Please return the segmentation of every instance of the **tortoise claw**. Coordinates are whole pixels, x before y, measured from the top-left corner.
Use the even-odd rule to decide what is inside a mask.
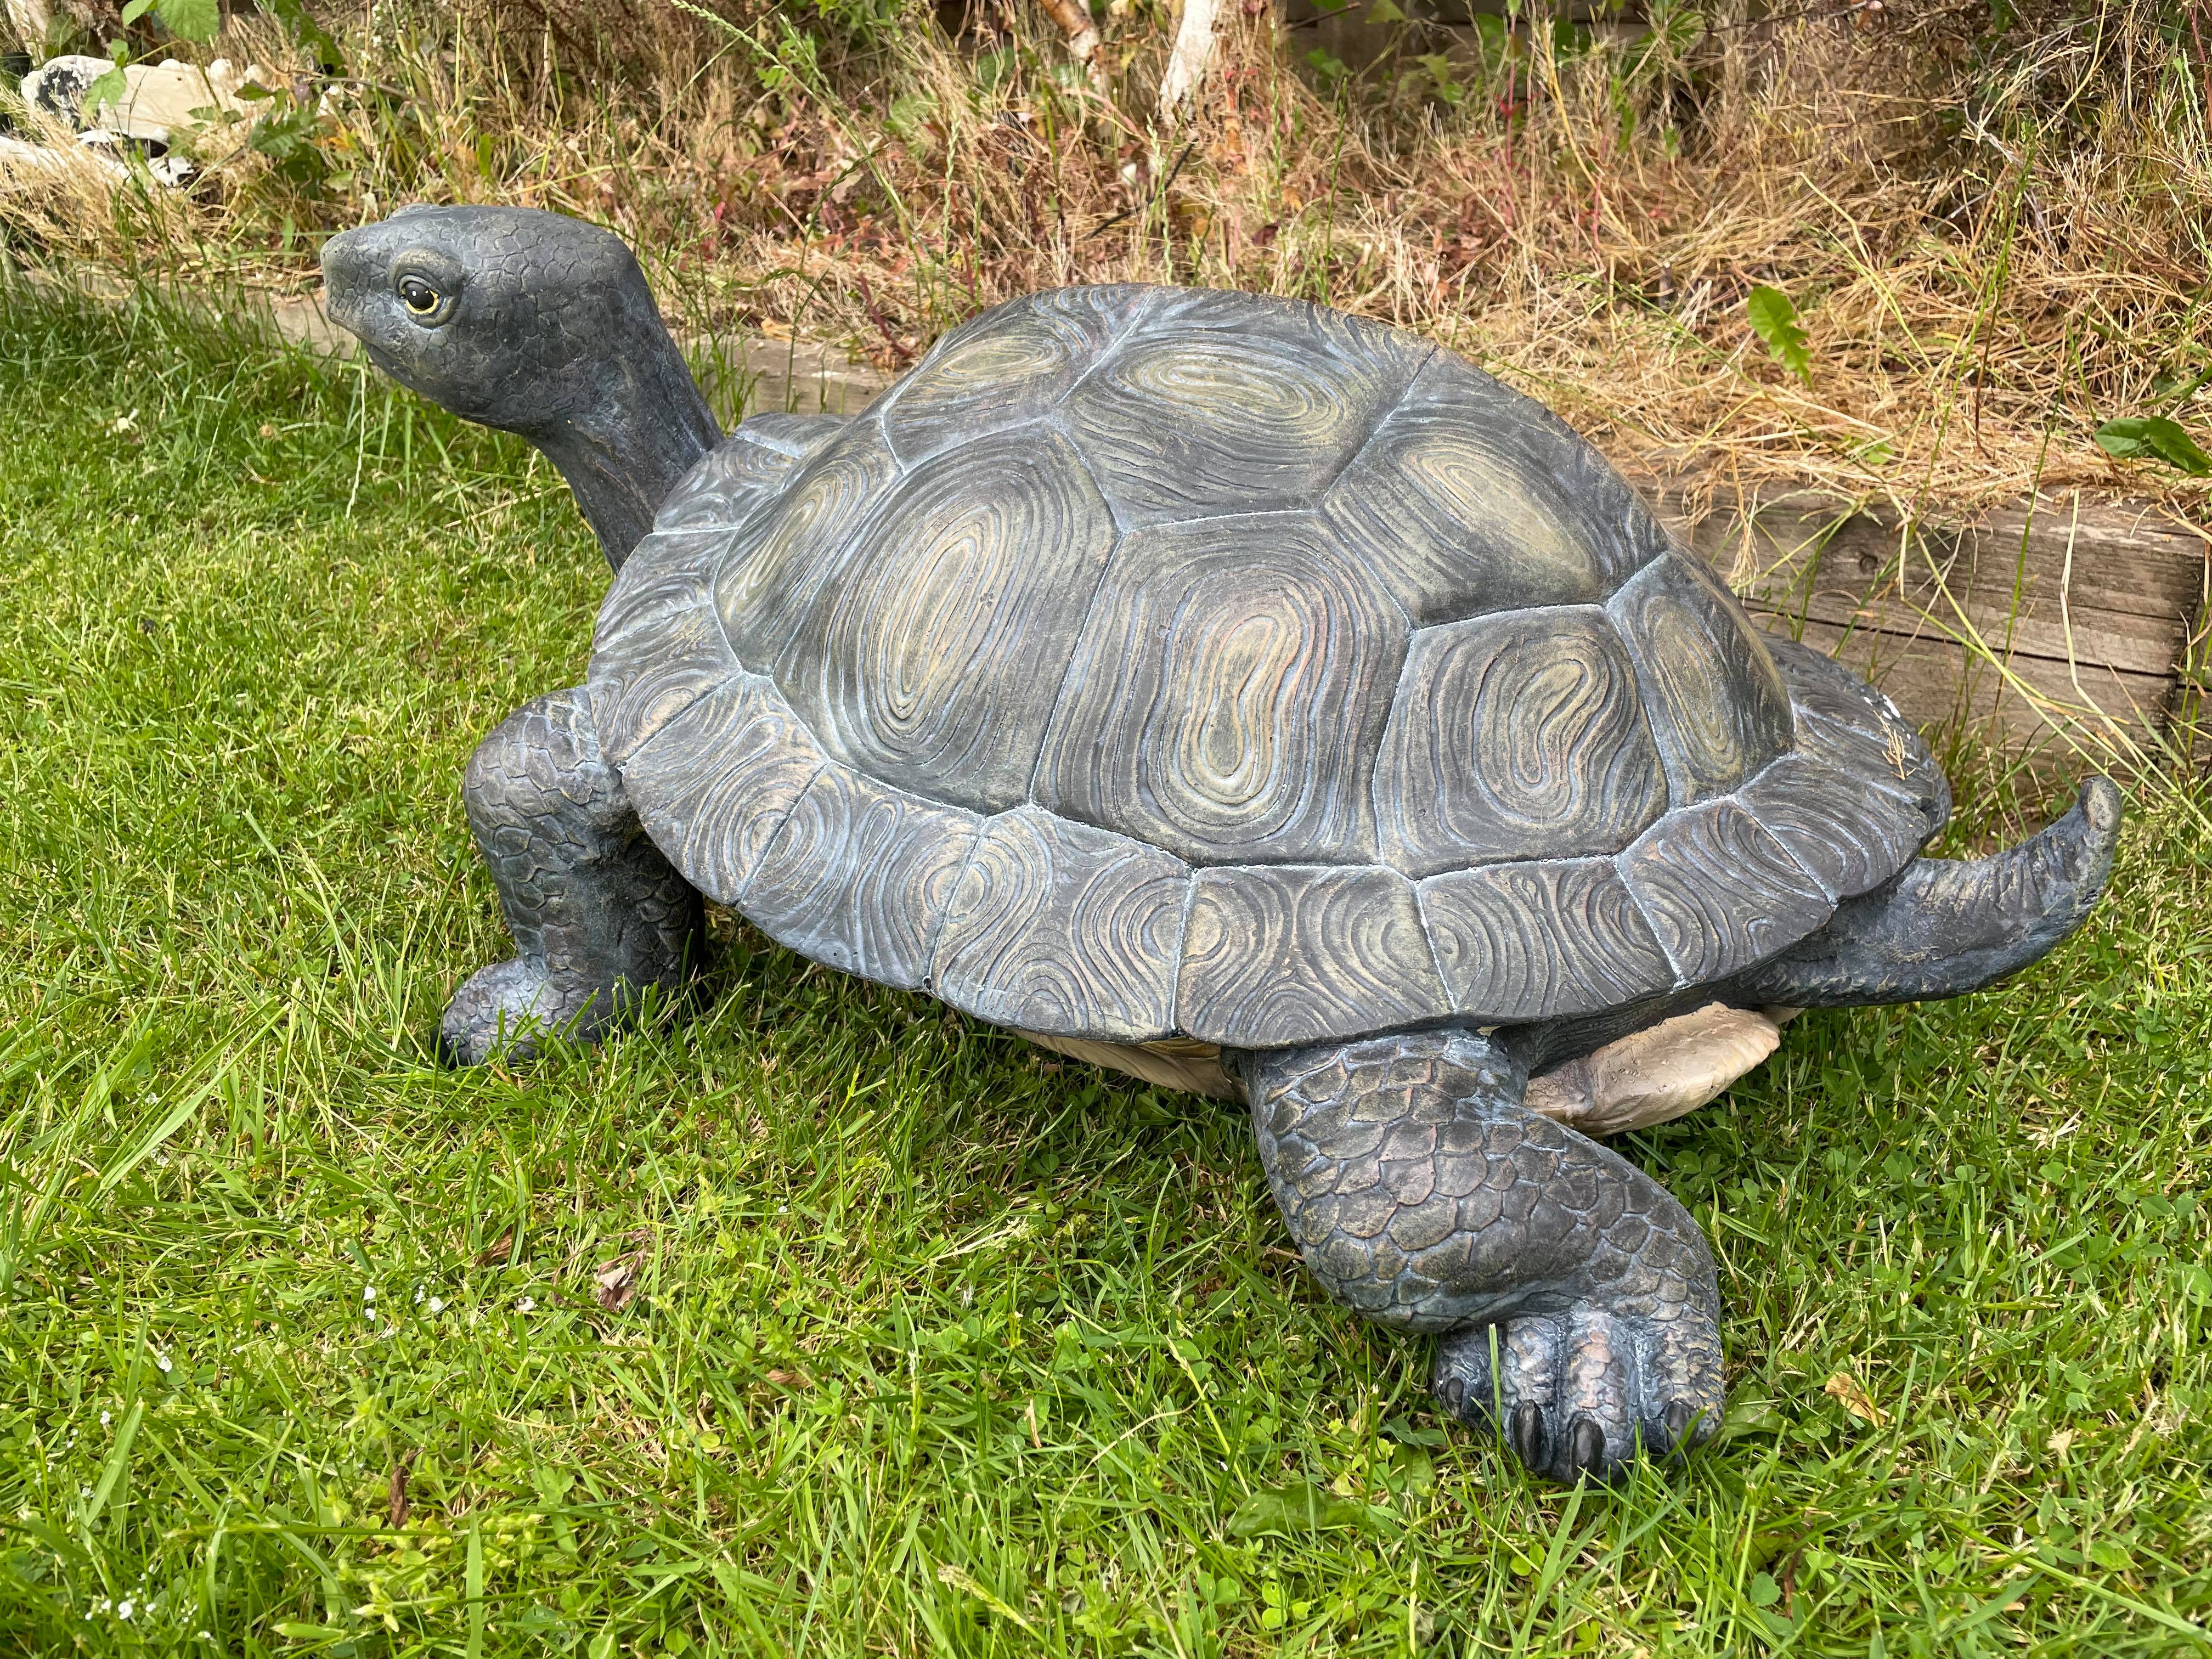
[[[1643,1456],[1655,1462],[1675,1457],[1709,1437],[1717,1419],[1721,1394],[1717,1331],[1673,1328],[1685,1321],[1703,1322],[1702,1310],[1689,1310],[1668,1322],[1612,1312],[1586,1302],[1558,1315],[1528,1316],[1448,1334],[1438,1344],[1431,1389],[1460,1421],[1498,1434],[1529,1471],[1563,1482],[1615,1480]]]

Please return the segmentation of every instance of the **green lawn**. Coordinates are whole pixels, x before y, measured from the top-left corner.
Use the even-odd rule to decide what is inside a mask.
[[[2190,800],[2140,801],[2110,901],[2080,939],[2008,990],[1946,1005],[1807,1018],[1773,1062],[1705,1112],[1624,1146],[1698,1212],[1720,1250],[1733,1403],[1725,1436],[1683,1471],[1595,1492],[1552,1489],[1425,1409],[1425,1346],[1378,1336],[1321,1300],[1289,1252],[1237,1111],[1066,1066],[928,1001],[843,980],[726,925],[705,1020],[516,1073],[441,1073],[427,1045],[449,988],[505,947],[457,793],[475,739],[523,698],[580,680],[604,568],[556,477],[520,447],[460,428],[356,369],[0,296],[0,1648],[48,1653],[1054,1653],[2165,1654],[2197,1650],[2212,1607],[2212,1277],[2207,1224],[2212,835]]]

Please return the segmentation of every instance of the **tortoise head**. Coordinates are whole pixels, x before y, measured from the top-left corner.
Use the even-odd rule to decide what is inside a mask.
[[[461,417],[526,436],[560,466],[616,568],[650,526],[654,507],[720,433],[666,330],[635,258],[617,236],[558,213],[505,207],[416,205],[330,240],[321,255],[330,316],[360,338],[374,364],[393,379]]]

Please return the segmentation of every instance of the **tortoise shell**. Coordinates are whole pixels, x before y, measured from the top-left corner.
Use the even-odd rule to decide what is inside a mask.
[[[1110,286],[1017,300],[955,330],[856,420],[757,417],[697,465],[624,566],[601,611],[589,682],[595,723],[651,836],[699,889],[808,957],[1028,1032],[1125,1043],[1177,1037],[1249,1049],[1346,1038],[1451,1018],[1490,1025],[1595,1012],[1737,974],[1821,926],[1839,900],[1888,880],[1944,821],[1948,792],[1924,746],[1876,692],[1815,653],[1763,635],[1699,559],[1681,550],[1598,453],[1545,410],[1426,341],[1323,307],[1237,293]]]

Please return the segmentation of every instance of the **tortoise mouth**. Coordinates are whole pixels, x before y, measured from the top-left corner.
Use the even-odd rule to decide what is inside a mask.
[[[364,336],[362,301],[373,281],[372,261],[367,255],[361,229],[339,233],[325,243],[319,260],[324,279],[321,298],[324,310],[330,319],[359,337]]]

